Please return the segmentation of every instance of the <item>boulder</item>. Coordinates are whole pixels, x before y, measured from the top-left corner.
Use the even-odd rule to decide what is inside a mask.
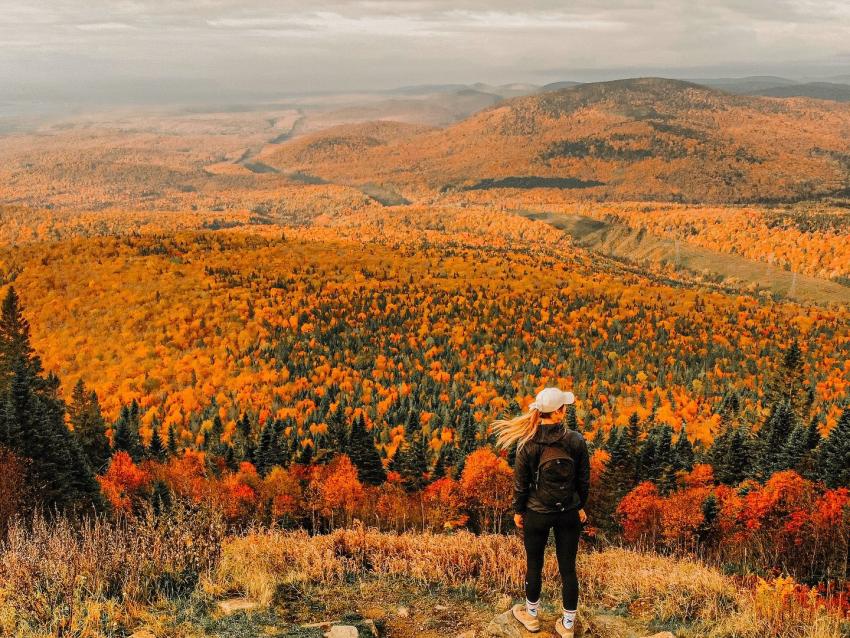
[[[243,598],[233,598],[231,599],[223,600],[218,603],[219,610],[225,615],[229,615],[241,611],[252,611],[256,609],[260,606],[258,602]]]
[[[379,631],[373,619],[351,620],[337,619],[305,624],[300,626],[305,629],[316,629],[321,630],[326,637],[339,638],[348,638],[349,635],[354,638],[360,633],[364,633],[366,638],[379,638]],[[353,629],[356,633],[352,635],[350,630]],[[337,627],[342,627],[347,629],[337,629]]]
[[[397,617],[407,618],[410,614],[410,610],[406,607],[402,606],[397,608],[396,613]]]
[[[651,635],[653,636],[647,636],[644,638],[676,638],[674,634],[673,633],[668,631],[663,631],[665,632],[661,632]]]
[[[356,627],[352,625],[337,624],[332,626],[329,631],[324,634],[325,638],[359,638],[359,633]]]
[[[528,638],[523,634],[529,634],[513,616],[510,610],[509,610],[494,617],[487,626],[485,630],[485,634],[494,638]]]
[[[151,631],[147,629],[141,629],[131,634],[129,638],[156,638],[155,634]]]
[[[486,636],[493,638],[551,638],[555,636],[554,632],[554,619],[541,615],[541,623],[544,627],[551,626],[551,631],[541,627],[541,631],[534,633],[528,631],[515,619],[510,609],[495,616],[486,627],[484,632]]]

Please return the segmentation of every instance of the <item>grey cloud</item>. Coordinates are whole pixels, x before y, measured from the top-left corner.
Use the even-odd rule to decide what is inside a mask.
[[[718,0],[702,4],[687,0],[579,0],[568,3],[558,0],[519,3],[503,0],[283,0],[42,0],[0,0],[0,84],[9,87],[24,84],[50,86],[118,82],[140,77],[152,79],[196,78],[235,86],[289,90],[368,88],[423,82],[520,81],[605,77],[616,72],[644,74],[661,68],[686,77],[693,68],[724,72],[807,72],[822,62],[827,73],[847,72],[846,34],[850,31],[850,4],[843,0]]]

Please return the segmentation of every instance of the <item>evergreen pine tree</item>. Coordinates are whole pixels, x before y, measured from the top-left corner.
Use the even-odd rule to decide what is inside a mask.
[[[632,485],[637,485],[642,479],[641,473],[640,450],[640,429],[639,418],[636,412],[630,416],[626,434],[625,444],[628,455],[628,462],[631,467],[631,473],[629,480]]]
[[[155,514],[159,516],[170,508],[172,503],[172,494],[165,482],[158,480],[153,483],[153,488],[151,498],[151,503]]]
[[[683,421],[674,449],[675,468],[689,472],[693,469],[694,461],[694,449],[687,435],[686,426]]]
[[[313,443],[302,442],[299,453],[298,458],[298,462],[302,465],[309,465],[312,463],[314,455]]]
[[[820,476],[824,483],[831,488],[844,487],[850,487],[850,407],[845,407],[838,421],[820,447]]]
[[[260,476],[265,476],[272,467],[269,461],[269,451],[273,445],[274,433],[274,427],[271,420],[267,420],[261,432],[258,447],[255,455],[256,459],[256,467]]]
[[[758,433],[757,440],[757,477],[764,480],[770,477],[774,472],[786,469],[783,465],[783,452],[793,430],[798,426],[798,422],[790,404],[785,401],[781,401],[773,405],[770,415]]]
[[[233,471],[237,470],[239,466],[239,461],[237,460],[236,453],[232,445],[224,444],[222,457],[224,461],[227,468]]]
[[[754,457],[753,444],[749,431],[745,426],[735,426],[723,430],[714,440],[708,452],[707,457],[714,470],[716,480],[727,485],[736,485],[752,474]]]
[[[776,372],[768,382],[766,390],[766,396],[770,405],[775,406],[781,404],[785,404],[793,415],[795,421],[805,423],[809,417],[811,405],[814,399],[812,389],[807,382],[804,373],[804,361],[802,351],[797,340],[794,340],[784,352],[780,363]],[[789,435],[792,428],[788,428]]]
[[[388,467],[388,470],[402,475],[402,473],[407,464],[406,458],[410,445],[402,439],[398,444],[394,453],[390,460]]]
[[[71,403],[68,409],[69,419],[74,435],[87,459],[89,465],[94,471],[99,473],[105,470],[108,464],[111,454],[110,444],[106,435],[106,424],[101,412],[97,396],[94,392],[87,392],[82,380],[79,380],[73,390]]]
[[[70,478],[72,491],[65,490],[68,501],[75,509],[87,509],[92,507],[99,509],[104,506],[100,485],[97,481],[81,446],[68,429],[63,421],[56,424],[71,461],[71,467]]]
[[[30,487],[39,500],[39,504],[49,508],[84,508],[99,504],[99,489],[86,456],[65,422],[65,407],[59,396],[59,379],[53,375],[41,376],[41,365],[30,344],[29,328],[14,290],[10,288],[0,308],[0,407],[2,414],[0,421],[0,436],[11,451],[27,461]]]
[[[459,477],[462,473],[464,468],[467,456],[478,447],[477,434],[477,427],[473,415],[469,410],[465,410],[459,417],[458,436],[457,459],[455,475]]]
[[[805,446],[808,451],[815,450],[821,442],[822,438],[819,430],[820,422],[818,418],[812,418],[807,429],[805,444]]]
[[[723,397],[718,412],[723,423],[727,425],[730,425],[735,422],[740,411],[740,397],[734,390],[727,392]]]
[[[245,461],[256,465],[256,446],[253,438],[251,421],[246,411],[238,421],[237,419],[233,443],[233,453],[236,463]]]
[[[40,375],[42,371],[40,359],[36,356],[30,341],[30,326],[23,314],[23,310],[18,296],[14,288],[10,286],[0,306],[0,394],[8,389],[15,374],[15,370],[20,366],[27,372],[27,376],[32,381],[35,391],[39,388]]]
[[[224,456],[225,452],[225,447],[222,441],[224,430],[223,423],[220,417],[216,415],[213,420],[211,427],[205,432],[204,441],[204,448],[211,456],[218,457]]]
[[[285,422],[281,420],[270,420],[266,421],[265,425],[261,434],[259,447],[256,454],[257,460],[257,469],[260,474],[264,475],[271,471],[275,466],[285,466],[289,458],[288,450],[283,449],[283,436],[286,426]]]
[[[642,443],[638,456],[640,482],[648,480],[655,482],[659,477],[659,464],[657,460],[655,435],[651,429]]]
[[[641,479],[654,481],[663,493],[669,492],[676,486],[676,476],[677,464],[672,442],[672,428],[666,424],[653,427],[649,432],[641,448],[640,456],[641,470]]]
[[[438,479],[443,478],[447,475],[446,448],[447,444],[443,444],[440,449],[433,469],[432,476],[435,480]],[[511,464],[513,464],[511,460]]]
[[[178,452],[178,444],[176,434],[175,426],[173,424],[168,427],[167,451],[169,456],[176,456]]]
[[[327,444],[331,451],[338,453],[347,451],[349,443],[349,433],[343,406],[341,402],[338,402],[335,410],[329,415],[328,420]]]
[[[609,453],[609,459],[600,477],[598,493],[595,494],[592,502],[594,517],[606,531],[613,532],[616,528],[614,513],[620,501],[635,485],[635,463],[629,447],[628,435],[620,428],[615,426],[611,430],[603,447]]]
[[[807,452],[806,446],[807,430],[798,423],[797,423],[777,456],[774,471],[779,471],[791,469],[797,469]]]
[[[404,427],[406,440],[407,439],[410,443],[417,432],[421,430],[420,420],[415,410],[412,407],[407,414]]]
[[[417,491],[423,488],[427,482],[426,476],[430,468],[430,449],[426,437],[420,432],[415,434],[411,442],[405,450],[404,461],[400,468],[400,472],[405,481],[407,488],[413,491]]]
[[[51,414],[51,411],[43,402],[35,400],[33,404],[33,410],[29,428],[28,457],[32,462],[33,479],[39,498],[54,506],[64,507],[70,504],[75,486],[71,483],[76,469],[72,465],[72,456]]]
[[[359,480],[366,485],[378,485],[386,481],[386,474],[379,454],[375,446],[371,433],[367,430],[364,415],[360,414],[355,420],[351,430],[350,439],[348,449],[351,460],[357,468]]]
[[[135,416],[131,407],[124,406],[114,427],[113,446],[114,451],[124,451],[131,457],[134,462],[138,462],[142,460],[144,452],[139,435],[137,417]]]
[[[152,434],[150,443],[147,451],[147,455],[150,459],[161,462],[166,458],[166,449],[162,441],[159,431],[159,426],[155,421],[152,425]]]

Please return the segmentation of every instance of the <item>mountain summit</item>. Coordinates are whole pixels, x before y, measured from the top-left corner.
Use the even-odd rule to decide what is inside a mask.
[[[501,102],[445,129],[403,133],[362,144],[336,144],[341,151],[318,162],[303,161],[315,155],[309,149],[327,147],[327,139],[362,138],[362,128],[341,127],[295,140],[270,156],[270,163],[285,171],[308,172],[329,180],[356,183],[378,180],[409,193],[458,189],[548,186],[573,189],[579,197],[716,202],[789,201],[845,194],[850,183],[850,105],[803,99],[786,99],[733,95],[689,82],[659,78],[640,78],[579,85]]]

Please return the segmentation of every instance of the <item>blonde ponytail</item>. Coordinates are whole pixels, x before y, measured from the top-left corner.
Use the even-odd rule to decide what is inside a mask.
[[[539,428],[541,413],[535,408],[526,413],[508,420],[496,420],[490,425],[497,436],[497,446],[506,449],[515,443],[520,449],[530,440],[534,437]]]

